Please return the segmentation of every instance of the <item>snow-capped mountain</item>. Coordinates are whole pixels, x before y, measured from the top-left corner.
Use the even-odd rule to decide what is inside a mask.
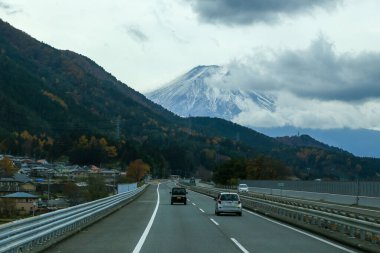
[[[237,88],[226,88],[234,85],[232,84],[225,85],[224,81],[231,75],[227,67],[214,66],[199,66],[191,70],[185,74],[168,83],[164,87],[145,94],[151,100],[161,105],[165,108],[183,117],[192,116],[205,116],[222,118],[233,121],[242,112],[251,111],[253,118],[255,110],[247,110],[247,107],[259,107],[258,110],[263,109],[274,113],[276,109],[275,99],[271,96],[259,93],[252,90],[244,90]],[[255,127],[251,125],[245,125],[273,137],[289,135],[290,136],[298,133],[307,134],[318,140],[322,141],[330,145],[342,148],[359,156],[380,157],[380,153],[378,146],[380,135],[380,131],[374,131],[362,129],[310,129],[291,126],[277,127]]]
[[[146,96],[153,101],[161,105],[165,108],[183,117],[192,116],[204,116],[224,118],[230,120],[241,112],[247,104],[252,103],[260,107],[271,111],[274,110],[274,100],[269,96],[264,95],[251,90],[234,89],[223,86],[223,78],[229,74],[228,69],[218,66],[199,66],[172,81],[163,87],[154,91],[147,93]],[[216,82],[212,80],[218,80],[221,82]]]

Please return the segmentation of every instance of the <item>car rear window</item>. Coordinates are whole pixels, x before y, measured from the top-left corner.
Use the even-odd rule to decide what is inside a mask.
[[[220,199],[223,201],[237,201],[239,200],[237,195],[235,194],[223,194]]]
[[[181,188],[176,188],[172,189],[172,194],[185,194],[186,190],[185,192],[185,189]]]

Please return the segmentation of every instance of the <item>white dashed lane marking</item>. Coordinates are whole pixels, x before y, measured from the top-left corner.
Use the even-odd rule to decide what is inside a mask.
[[[235,238],[230,238],[234,243],[237,247],[238,246],[241,251],[245,253],[249,253],[249,251],[244,248]]]
[[[219,222],[218,224],[214,219],[211,218],[210,220],[216,225],[219,226]]]

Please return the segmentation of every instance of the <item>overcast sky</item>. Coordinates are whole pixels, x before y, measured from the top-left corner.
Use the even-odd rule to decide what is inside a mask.
[[[224,85],[238,86],[272,94],[277,98],[277,110],[273,112],[261,111],[253,105],[247,105],[247,110],[235,118],[236,122],[258,126],[275,126],[292,125],[300,127],[332,128],[341,127],[380,129],[380,14],[380,1],[374,0],[158,0],[0,0],[0,18],[40,40],[58,49],[68,49],[89,57],[126,84],[138,91],[145,92],[161,86],[198,65],[225,65],[231,69],[231,75]]]

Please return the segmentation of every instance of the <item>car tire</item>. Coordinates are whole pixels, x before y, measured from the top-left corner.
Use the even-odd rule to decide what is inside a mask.
[[[220,216],[220,213],[216,211],[215,210],[215,214],[218,216]]]
[[[171,205],[173,205],[173,202],[171,202]]]
[[[238,216],[242,216],[242,212],[239,212],[238,214],[237,212]]]
[[[184,205],[187,205],[187,201],[186,202],[185,200]]]

